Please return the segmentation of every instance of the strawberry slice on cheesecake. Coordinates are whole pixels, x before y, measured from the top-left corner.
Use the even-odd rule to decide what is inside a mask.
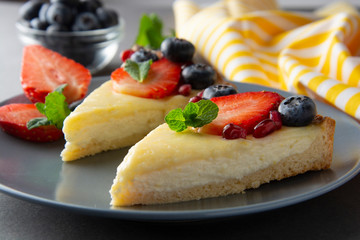
[[[278,93],[265,91],[259,92],[249,92],[241,93],[220,97],[216,97],[211,99],[219,108],[219,114],[215,120],[201,128],[200,132],[212,134],[222,135],[224,126],[231,123],[238,125],[245,129],[247,134],[252,134],[256,125],[262,121],[269,117],[269,111],[277,109],[280,103],[284,98],[280,95]]]
[[[128,72],[126,72],[124,68],[119,68],[111,74],[111,78],[113,81],[113,89],[117,92],[131,95],[146,98],[159,99],[171,95],[178,85],[180,78],[181,69],[181,65],[170,61],[165,58],[159,60],[152,63],[146,78],[143,82],[140,82],[131,77]]]

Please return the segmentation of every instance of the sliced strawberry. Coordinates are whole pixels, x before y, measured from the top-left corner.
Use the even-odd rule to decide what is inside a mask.
[[[47,95],[60,85],[64,84],[68,84],[63,93],[66,97],[66,101],[69,103],[82,99],[86,94],[91,78],[90,71],[80,64],[40,45],[29,45],[24,48],[21,77],[21,82],[25,95],[33,102],[44,102]]]
[[[111,75],[113,90],[117,92],[131,95],[146,98],[152,98],[156,99],[165,97],[171,95],[177,86],[180,79],[181,65],[172,62],[164,58],[160,59],[160,60],[153,62],[146,78],[143,82],[139,82],[131,77],[123,68],[119,68],[114,71]]]
[[[223,129],[226,125],[231,123],[239,125],[246,130],[247,134],[251,134],[255,126],[264,119],[269,118],[269,112],[272,110],[277,109],[280,103],[283,99],[283,97],[277,93],[265,91],[259,92],[248,92],[225,96],[212,98],[211,100],[219,106],[219,112],[217,118],[212,122],[202,127],[199,132],[201,132],[218,135],[222,134]]]
[[[62,131],[54,126],[43,126],[31,129],[32,130],[27,129],[26,125],[29,120],[40,117],[45,117],[37,109],[34,104],[11,104],[0,107],[0,127],[7,133],[26,140],[37,142],[49,142],[57,140],[63,136]]]

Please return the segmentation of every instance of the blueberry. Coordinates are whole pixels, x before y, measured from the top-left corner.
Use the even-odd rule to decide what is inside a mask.
[[[50,33],[55,32],[64,32],[69,31],[69,28],[67,26],[58,24],[51,24],[53,25],[49,25],[46,29],[46,31]]]
[[[43,3],[41,7],[38,14],[39,19],[43,22],[47,22],[47,19],[46,14],[48,9],[50,5],[49,3]]]
[[[158,56],[153,52],[149,50],[143,49],[145,48],[141,48],[135,52],[131,55],[130,60],[134,61],[135,62],[142,62],[147,61],[151,59],[154,61],[156,61],[158,60]]]
[[[229,95],[236,94],[237,92],[237,90],[233,87],[229,85],[226,85],[221,84],[217,85],[213,85],[206,88],[203,93],[203,98],[206,99],[210,99],[214,97],[226,96]]]
[[[78,8],[79,12],[90,12],[95,13],[96,9],[103,6],[102,2],[98,0],[84,0],[80,2],[79,3]]]
[[[79,5],[79,0],[50,0],[50,3],[60,3],[64,4],[68,6],[75,7],[77,7],[78,3]]]
[[[174,62],[190,62],[192,59],[195,52],[195,48],[193,44],[190,42],[186,40],[173,37],[164,40],[161,45],[161,52],[163,53],[164,57]]]
[[[183,79],[184,83],[191,84],[192,88],[195,89],[199,90],[200,89],[204,89],[214,84],[216,79],[216,73],[214,69],[210,66],[205,64],[197,63],[199,64],[194,64],[187,66],[183,69],[181,74]]]
[[[20,17],[25,20],[27,20],[29,21],[34,18],[38,16],[39,11],[41,7],[44,2],[40,0],[31,0],[22,5],[19,10]]]
[[[103,27],[105,28],[113,26],[118,24],[118,17],[117,13],[113,10],[109,9],[106,9],[102,7],[96,9],[96,15],[98,18],[102,26]]]
[[[280,104],[278,108],[278,112],[280,113],[283,125],[288,126],[305,126],[311,123],[317,113],[316,106],[312,99],[306,96],[300,96],[291,96],[284,99]]]
[[[43,30],[45,30],[46,29],[48,25],[47,22],[42,21],[38,18],[33,18],[30,22],[30,27],[34,29]]]
[[[90,12],[84,12],[79,14],[78,14],[75,19],[75,21],[72,27],[72,30],[77,31],[82,31],[93,30],[101,28],[101,26],[95,14]]]
[[[50,32],[67,31],[84,31],[110,27],[118,24],[118,15],[113,9],[104,9],[101,0],[47,0],[49,1],[41,0],[30,0],[21,7],[19,11],[21,18],[20,20],[23,25],[36,29],[46,29]],[[39,18],[39,20],[35,20],[31,23],[29,22],[35,18]]]
[[[46,12],[46,18],[49,24],[56,24],[65,25],[69,25],[72,23],[73,19],[73,13],[72,9],[68,6],[62,3],[52,3],[49,7]]]

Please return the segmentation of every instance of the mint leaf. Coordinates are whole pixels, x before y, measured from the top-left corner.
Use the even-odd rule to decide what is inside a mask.
[[[138,62],[140,63],[127,59],[124,66],[124,70],[129,73],[130,76],[134,79],[140,82],[143,82],[146,78],[150,69],[151,63],[152,65],[152,60],[150,60],[143,62]]]
[[[187,127],[185,123],[185,118],[184,118],[182,110],[179,108],[171,111],[165,116],[165,120],[169,126],[170,129],[174,131],[179,132],[184,131]]]
[[[199,109],[199,105],[195,103],[191,102],[189,102],[185,107],[182,113],[183,113],[184,118],[188,121],[193,121],[197,116]]]
[[[202,125],[202,126],[212,122],[217,116],[219,110],[216,104],[211,101],[201,100],[198,102],[197,103],[199,107],[198,114],[195,120],[200,122],[198,123]],[[194,126],[192,127],[196,127],[198,126]]]
[[[67,84],[64,84],[55,89],[55,90],[47,95],[45,99],[45,103],[41,103],[39,102],[35,104],[40,113],[44,114],[47,117],[41,118],[35,118],[30,120],[27,124],[27,128],[30,129],[41,126],[50,125],[55,125],[58,129],[62,129],[64,119],[70,114],[71,110],[70,110],[66,101],[66,97],[62,93]]]
[[[64,120],[70,113],[71,112],[65,100],[66,100],[65,96],[61,93],[54,91],[46,96],[45,101],[45,114],[48,120],[59,129],[62,129]]]
[[[163,25],[161,19],[155,14],[148,14],[150,15],[143,14],[140,20],[139,30],[135,43],[142,46],[154,49],[156,49],[160,48],[161,42],[165,39],[162,35],[162,29]]]
[[[179,132],[185,130],[188,126],[193,127],[201,127],[213,121],[217,117],[219,109],[216,104],[209,100],[202,100],[195,103],[190,102],[185,106],[184,110],[179,109],[175,109],[171,111],[167,114],[164,121],[168,124],[170,129]]]
[[[34,128],[47,125],[51,125],[50,121],[45,117],[41,118],[37,118],[31,119],[31,120],[27,122],[27,128],[30,130]]]
[[[39,111],[41,113],[44,115],[45,115],[45,104],[40,102],[37,102],[35,105],[36,107]]]
[[[163,35],[163,25],[162,21],[158,16],[158,15],[153,13],[148,15],[144,13],[140,19],[140,21],[139,30],[136,39],[135,43],[141,46],[148,48],[155,49],[159,49],[162,42],[162,41],[167,37]]]

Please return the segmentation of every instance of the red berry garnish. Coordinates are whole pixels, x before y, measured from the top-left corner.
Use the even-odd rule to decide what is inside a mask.
[[[253,136],[256,138],[261,138],[266,136],[273,132],[277,129],[276,125],[274,121],[270,119],[265,119],[259,123],[254,127]]]
[[[178,93],[184,96],[189,96],[191,92],[192,89],[190,84],[184,84],[180,86],[178,90]]]
[[[234,139],[243,138],[245,139],[247,134],[246,130],[240,126],[232,123],[230,123],[225,126],[222,133],[222,137],[226,139]]]
[[[135,52],[131,49],[127,49],[127,50],[122,51],[120,55],[122,61],[124,62],[131,57],[131,55]]]
[[[276,129],[281,129],[282,125],[282,123],[281,116],[279,112],[275,110],[271,110],[273,111],[270,111],[270,119],[273,120],[276,126]]]
[[[278,93],[265,91],[258,92],[249,92],[241,93],[225,96],[211,98],[210,100],[214,102],[219,108],[218,117],[210,123],[200,128],[200,132],[222,136],[223,127],[230,123],[233,123],[242,127],[247,130],[248,135],[252,133],[256,125],[263,120],[269,118],[269,112],[278,108],[279,105],[283,98]]]
[[[198,96],[193,96],[195,97],[190,98],[189,102],[191,102],[195,103],[200,101],[201,99],[202,101],[202,98]]]

